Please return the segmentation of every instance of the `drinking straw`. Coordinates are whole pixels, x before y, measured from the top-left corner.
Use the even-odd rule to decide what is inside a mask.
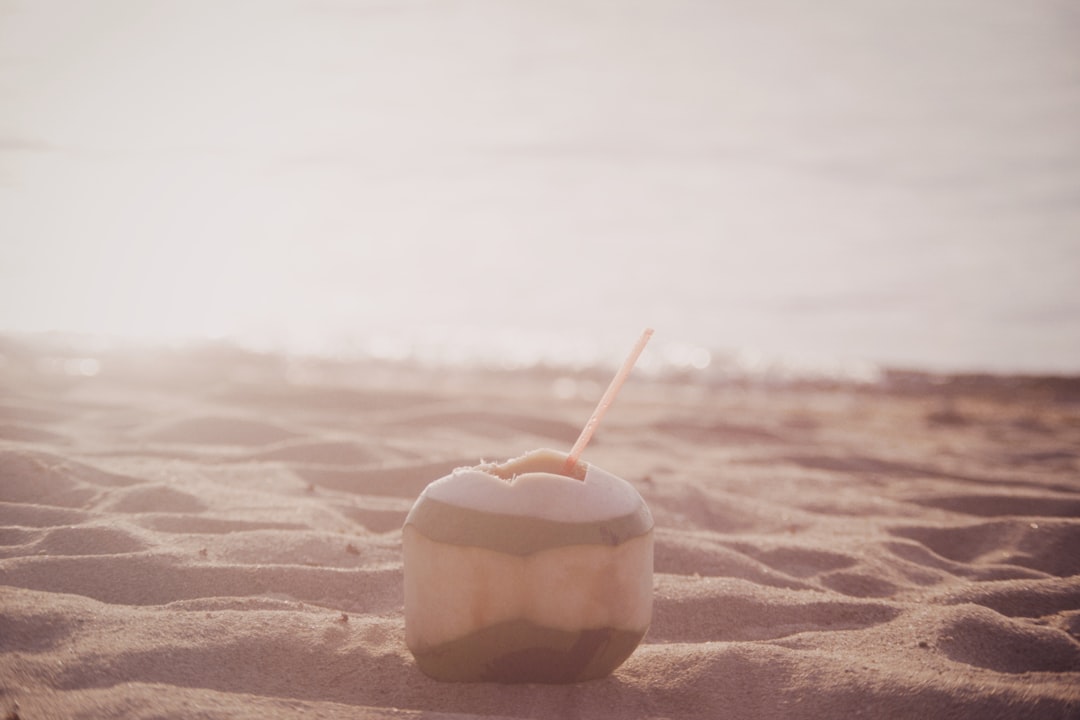
[[[579,458],[586,447],[607,410],[613,402],[630,373],[643,350],[654,332],[652,328],[645,328],[638,340],[607,388],[570,451],[562,471],[568,475],[575,467]]]

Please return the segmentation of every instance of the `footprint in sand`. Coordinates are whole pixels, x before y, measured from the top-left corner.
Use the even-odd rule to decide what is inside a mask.
[[[654,567],[655,573],[690,576],[738,578],[769,587],[800,589],[811,587],[808,583],[776,571],[766,565],[711,537],[706,532],[690,532],[659,528],[655,532]]]
[[[867,598],[880,598],[892,596],[899,590],[899,586],[882,577],[880,573],[856,571],[856,567],[860,562],[859,558],[851,554],[827,550],[790,545],[783,545],[768,547],[741,543],[736,546],[738,550],[752,557],[777,571],[789,576],[806,580],[815,579],[820,586],[849,596]]]
[[[5,591],[0,587],[0,605],[6,609],[0,616],[0,634],[5,652],[39,653],[47,651],[71,642],[71,637],[78,629],[81,620],[61,610],[38,609],[22,612],[4,600]]]
[[[1038,618],[1080,608],[1080,575],[1066,578],[1048,578],[1001,581],[985,581],[946,586],[939,591],[927,596],[927,602],[946,605],[975,604],[983,606],[1006,616]]]
[[[1080,574],[1080,554],[1074,550],[1080,546],[1080,526],[1064,520],[1042,519],[1037,521],[1013,518],[953,526],[923,526],[894,528],[890,531],[895,535],[915,540],[939,556],[977,571],[981,565],[1013,566],[1061,577]]]
[[[1004,673],[1048,672],[1070,672],[1080,670],[1080,643],[1064,631],[1054,628],[1033,625],[1025,621],[1013,620],[984,607],[966,606],[953,611],[939,630],[936,646],[951,660]]]
[[[110,473],[47,453],[19,450],[0,451],[0,474],[3,478],[0,488],[0,502],[55,506],[73,508],[83,508],[101,494],[103,488],[120,488],[140,482],[133,478]]]

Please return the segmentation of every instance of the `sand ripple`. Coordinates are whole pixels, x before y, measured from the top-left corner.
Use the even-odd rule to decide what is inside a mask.
[[[609,679],[569,687],[442,685],[420,675],[403,642],[400,528],[412,502],[427,483],[460,465],[510,457],[541,445],[567,445],[590,410],[588,401],[559,399],[547,378],[502,374],[445,376],[436,390],[423,370],[384,368],[370,385],[356,372],[349,387],[292,384],[285,378],[169,393],[106,374],[57,386],[0,389],[0,710],[24,717],[278,717],[634,717],[716,718],[847,717],[1067,718],[1080,716],[1080,417],[1076,407],[994,393],[955,397],[944,420],[933,396],[851,388],[772,390],[674,388],[667,382],[631,384],[586,458],[632,481],[649,504],[656,520],[655,619],[642,647]]]

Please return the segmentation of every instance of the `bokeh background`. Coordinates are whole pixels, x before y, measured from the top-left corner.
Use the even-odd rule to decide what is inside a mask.
[[[383,0],[359,1],[3,0],[0,4],[0,332],[62,331],[157,341],[223,338],[257,348],[310,353],[587,362],[623,354],[644,325],[657,327],[656,355],[699,367],[722,352],[743,362],[866,363],[944,370],[1080,372],[1080,5],[1073,0],[640,0]]]

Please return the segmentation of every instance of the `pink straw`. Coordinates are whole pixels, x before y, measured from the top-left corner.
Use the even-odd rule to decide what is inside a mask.
[[[564,465],[563,472],[569,474],[577,464],[579,458],[586,447],[607,410],[613,402],[654,332],[652,328],[645,328],[634,347],[612,380],[572,448]]]

